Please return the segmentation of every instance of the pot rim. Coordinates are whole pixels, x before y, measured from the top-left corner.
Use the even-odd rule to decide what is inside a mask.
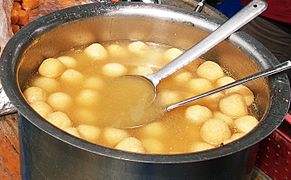
[[[46,133],[61,141],[83,150],[106,157],[136,162],[165,164],[174,163],[187,163],[214,159],[226,156],[243,150],[257,143],[266,137],[280,125],[288,109],[290,101],[290,89],[288,80],[286,74],[281,74],[273,76],[269,78],[271,96],[270,101],[270,106],[268,110],[257,127],[242,138],[238,140],[218,148],[194,153],[161,155],[157,154],[140,154],[122,151],[93,144],[72,136],[55,127],[46,121],[30,107],[23,97],[17,82],[17,77],[19,61],[24,50],[39,36],[61,24],[65,24],[71,21],[93,16],[104,15],[108,16],[113,15],[130,10],[126,15],[141,15],[152,16],[150,12],[155,11],[159,12],[163,19],[185,20],[182,22],[192,23],[191,19],[194,15],[211,24],[212,31],[221,24],[220,20],[205,16],[202,14],[171,6],[139,3],[98,3],[96,4],[89,4],[77,6],[57,11],[48,15],[39,18],[21,29],[7,44],[2,54],[0,69],[2,85],[8,97],[22,115],[35,126]],[[261,61],[263,69],[278,64],[276,58],[264,47],[245,33],[241,32],[237,32],[228,39],[234,44],[238,44],[238,41],[247,38],[248,42],[244,42],[245,49],[250,48],[261,49],[257,52],[264,54],[258,58],[268,61]],[[169,18],[162,14],[170,13],[178,14]]]

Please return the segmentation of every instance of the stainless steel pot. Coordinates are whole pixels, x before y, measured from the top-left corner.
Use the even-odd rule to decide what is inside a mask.
[[[21,115],[19,124],[21,148],[22,174],[23,179],[150,179],[249,179],[253,169],[257,148],[256,144],[278,127],[288,109],[290,98],[290,91],[289,82],[285,74],[277,75],[267,79],[260,79],[248,84],[256,96],[257,116],[262,119],[257,128],[241,139],[217,149],[195,153],[176,155],[147,155],[124,152],[88,143],[69,135],[54,127],[34,112],[24,99],[21,92],[25,83],[37,69],[44,58],[56,56],[57,54],[70,48],[95,42],[126,39],[148,41],[166,44],[185,49],[197,42],[209,32],[217,28],[221,21],[198,13],[174,7],[161,5],[133,3],[109,4],[103,3],[79,6],[56,12],[37,20],[25,27],[10,40],[3,52],[1,59],[1,80],[6,93]],[[259,43],[243,32],[237,32],[225,41],[207,53],[203,57],[217,62],[230,72],[234,77],[239,78],[255,72],[261,69],[265,69],[278,63],[274,56]]]

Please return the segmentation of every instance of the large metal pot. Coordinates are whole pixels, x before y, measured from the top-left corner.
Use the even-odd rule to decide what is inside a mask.
[[[4,50],[1,59],[1,81],[8,96],[20,113],[20,130],[22,173],[23,179],[149,179],[249,179],[253,169],[257,148],[256,144],[267,136],[281,123],[289,105],[290,93],[289,83],[285,74],[273,76],[268,79],[260,79],[248,84],[256,96],[257,114],[261,121],[257,128],[241,139],[217,149],[195,153],[176,155],[147,155],[124,152],[92,144],[76,138],[65,133],[48,123],[36,113],[32,109],[24,99],[21,92],[27,79],[35,72],[44,58],[56,56],[60,52],[75,47],[95,42],[124,39],[148,41],[166,44],[185,49],[196,43],[210,31],[214,30],[221,23],[219,20],[186,10],[168,6],[150,4],[108,4],[92,4],[70,8],[65,10],[59,11],[39,19],[24,28],[11,39]],[[217,62],[230,72],[234,76],[239,78],[272,66],[278,63],[274,56],[260,44],[243,32],[237,32],[226,41],[209,51],[204,57]]]

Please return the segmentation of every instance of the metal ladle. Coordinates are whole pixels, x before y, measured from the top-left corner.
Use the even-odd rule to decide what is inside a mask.
[[[260,14],[267,8],[267,4],[261,0],[254,0],[237,13],[231,18],[219,27],[204,39],[199,42],[181,55],[163,67],[158,71],[154,73],[147,76],[133,75],[127,75],[126,77],[131,79],[131,81],[139,81],[139,86],[143,86],[140,84],[144,84],[144,87],[148,87],[146,92],[140,94],[148,93],[152,90],[152,94],[148,95],[151,99],[147,100],[147,102],[154,101],[156,94],[156,90],[157,86],[161,80],[169,76],[190,63],[205,53],[213,47],[225,39],[240,28],[256,17]],[[144,118],[141,120],[133,118],[132,120],[127,120],[130,118],[123,118],[126,120],[120,120],[118,124],[119,127],[134,127],[146,124],[151,121],[153,121],[152,118]],[[124,86],[123,83],[119,83],[126,78],[119,78],[120,82],[116,81],[117,82]],[[134,89],[130,89],[131,91],[135,91]],[[131,96],[126,98],[132,98]],[[107,119],[106,122],[110,122]]]
[[[239,80],[235,81],[231,83],[218,88],[212,90],[193,97],[183,100],[168,106],[164,108],[164,111],[170,111],[176,108],[195,101],[202,98],[215,94],[230,88],[243,84],[250,81],[255,80],[262,77],[266,77],[271,75],[276,74],[289,69],[291,68],[291,61],[287,61],[273,67],[260,72],[249,76]]]
[[[170,111],[174,109],[190,103],[205,97],[212,95],[231,88],[248,82],[262,77],[266,77],[275,74],[282,72],[291,68],[291,60],[284,62],[273,67],[257,73],[246,77],[228,84],[218,88],[212,90],[193,97],[191,97],[165,107],[163,107],[159,110],[162,112],[158,115],[162,115],[165,111],[166,112]],[[159,116],[156,117],[151,119],[147,119],[147,121],[139,121],[131,122],[128,124],[122,126],[122,128],[129,128],[138,127],[142,125],[147,124],[151,122],[156,120]]]

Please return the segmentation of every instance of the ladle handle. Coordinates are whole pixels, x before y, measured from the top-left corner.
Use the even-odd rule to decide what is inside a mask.
[[[176,108],[186,104],[190,102],[192,102],[205,97],[225,90],[231,88],[245,83],[250,81],[255,80],[261,77],[265,77],[287,70],[291,68],[291,61],[287,61],[278,65],[255,74],[244,78],[242,79],[223,86],[207,92],[181,101],[166,107],[166,111],[169,111]]]
[[[174,73],[186,65],[187,65],[205,53],[210,49],[225,39],[233,33],[263,12],[267,8],[267,4],[262,0],[254,0],[237,13],[227,21],[219,27],[208,36],[197,44],[192,47],[181,55],[166,65],[158,71],[146,77],[153,82],[155,86],[159,83],[159,81],[165,78]]]

